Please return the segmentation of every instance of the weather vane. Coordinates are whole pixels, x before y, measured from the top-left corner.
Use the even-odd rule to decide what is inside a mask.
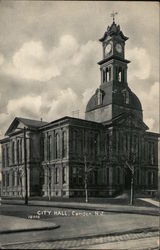
[[[115,20],[115,15],[118,15],[118,12],[114,12],[114,10],[111,14],[112,19],[113,17],[113,23]]]

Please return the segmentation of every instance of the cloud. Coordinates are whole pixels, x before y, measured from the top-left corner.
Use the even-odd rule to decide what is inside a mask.
[[[81,64],[82,67],[88,67],[85,63],[89,63],[94,62],[93,57],[96,58],[99,52],[98,43],[95,41],[89,41],[85,44],[79,45],[75,38],[71,35],[63,35],[59,40],[58,46],[54,46],[51,50],[46,50],[41,41],[31,41],[24,43],[21,47],[13,56],[12,61],[5,65],[4,70],[5,74],[6,74],[29,80],[33,80],[42,81],[46,82],[53,78],[57,77],[63,74],[64,70],[72,71]]]
[[[158,82],[154,82],[156,83],[152,84],[150,88],[146,89],[146,91],[143,91],[145,90],[139,92],[138,95],[139,96],[142,103],[142,107],[144,111],[143,113],[144,115],[144,120],[149,127],[151,131],[158,132],[159,130],[158,126],[159,120],[158,122],[159,116],[159,84]]]
[[[18,99],[13,99],[9,100],[7,107],[7,112],[10,114],[15,114],[16,116],[27,117],[34,117],[39,118],[40,110],[42,101],[40,96],[32,95],[34,96],[25,96],[21,97]]]
[[[52,121],[63,116],[69,115],[70,117],[73,110],[75,110],[75,104],[76,104],[78,99],[79,99],[77,95],[72,89],[68,88],[66,90],[62,90],[60,91],[58,96],[49,104],[48,103],[49,110],[47,114],[46,115],[45,119],[48,120]]]
[[[41,41],[31,41],[24,43],[18,51],[13,55],[12,62],[9,63],[4,70],[6,74],[11,74],[18,77],[25,79],[30,79],[34,80],[47,81],[52,78],[60,75],[64,67],[68,66],[72,62],[72,58],[77,49],[79,45],[73,36],[69,35],[63,35],[60,39],[59,43],[57,47],[53,47],[49,52],[44,47]]]
[[[147,79],[150,75],[151,67],[149,54],[147,53],[146,49],[142,48],[135,47],[132,49],[128,49],[126,52],[126,57],[127,59],[131,60],[131,65],[129,65],[129,70],[128,79],[131,80],[136,78],[134,77],[136,77],[142,80],[145,79]]]
[[[54,61],[49,65],[47,60],[49,57],[49,53],[47,53],[43,47],[41,42],[30,41],[30,42],[23,44],[23,45],[19,50],[19,51],[14,54],[12,63],[13,65],[11,73],[25,79],[29,79],[45,81],[49,79],[54,76],[56,76],[60,74],[59,70],[56,65]]]
[[[0,52],[0,67],[4,62],[4,57]]]

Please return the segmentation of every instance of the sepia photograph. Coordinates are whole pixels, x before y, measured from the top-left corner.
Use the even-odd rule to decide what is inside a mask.
[[[160,67],[159,63],[160,53],[160,6],[158,1],[106,1],[0,0],[0,163],[0,249],[96,249],[127,250],[156,250],[160,249],[160,96],[159,77]]]

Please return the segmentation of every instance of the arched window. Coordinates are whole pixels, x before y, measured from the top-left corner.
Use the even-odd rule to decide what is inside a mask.
[[[4,187],[6,184],[5,174],[2,174],[2,183]]]
[[[95,146],[94,144],[95,148],[95,154],[96,156],[99,152],[100,148],[99,149],[100,143],[100,137],[98,133],[97,135],[96,133],[94,142]]]
[[[15,172],[13,170],[12,175],[12,186],[15,186]]]
[[[63,131],[62,136],[62,156],[65,157],[67,156],[67,135],[66,131]]]
[[[109,153],[110,149],[110,141],[109,134],[107,134],[106,137],[106,153],[108,159],[109,157],[109,155],[110,151]]]
[[[106,79],[105,74],[105,70],[104,68],[102,72],[104,73],[102,73],[103,75],[103,83],[104,83]]]
[[[110,81],[109,80],[109,71],[107,67],[106,69],[106,82]]]
[[[9,173],[7,173],[6,176],[6,186],[9,186]]]
[[[79,149],[79,136],[78,131],[74,130],[76,131],[73,131],[73,149],[75,153],[80,153],[78,149]]]
[[[117,171],[117,184],[120,184],[120,168],[118,166]]]
[[[155,172],[149,171],[148,174],[148,185],[150,186],[155,184]]]
[[[15,161],[15,142],[13,140],[12,145],[12,162],[14,165]]]
[[[55,169],[55,184],[58,184],[59,182],[59,168],[57,166]]]
[[[55,145],[56,143],[55,148],[55,152],[56,150],[55,154],[56,152],[56,158],[59,158],[60,154],[60,142],[59,135],[57,132],[56,136]]]
[[[111,81],[111,67],[109,67],[109,81]]]
[[[17,142],[17,163],[19,163],[19,139]]]
[[[2,151],[2,165],[4,169],[5,167],[5,148],[3,146]]]
[[[63,176],[62,177],[63,183],[64,185],[67,181],[67,171],[66,166],[63,166],[63,170],[62,174]]]
[[[118,74],[118,81],[121,82],[122,82],[122,69],[123,68],[119,67]]]
[[[49,160],[50,162],[51,158],[51,135],[47,135],[47,160]]]
[[[91,176],[92,180],[92,184],[95,185],[98,183],[98,171],[93,171],[92,174],[92,178]]]
[[[22,162],[22,138],[19,142],[19,162]]]
[[[136,184],[139,185],[140,183],[140,172],[138,168],[136,171]]]
[[[7,144],[6,149],[6,165],[8,168],[9,164],[9,146]]]

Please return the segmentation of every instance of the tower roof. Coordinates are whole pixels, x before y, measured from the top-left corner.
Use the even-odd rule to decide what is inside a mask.
[[[125,40],[128,40],[128,36],[127,38],[120,29],[120,25],[117,25],[113,20],[113,24],[112,22],[111,26],[108,26],[107,29],[104,34],[102,38],[99,39],[100,42],[103,42],[108,36],[112,37],[113,36],[120,36],[123,40],[127,41]]]

